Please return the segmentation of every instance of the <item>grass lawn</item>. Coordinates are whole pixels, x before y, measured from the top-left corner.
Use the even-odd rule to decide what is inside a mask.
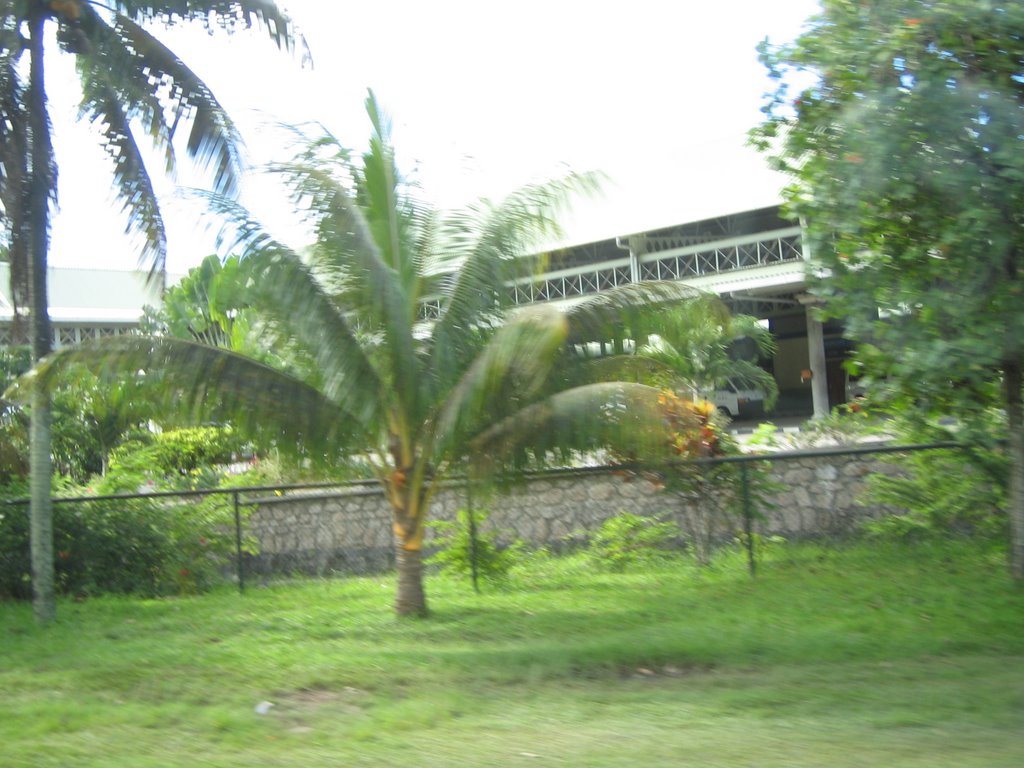
[[[1002,555],[957,542],[938,546],[775,547],[753,581],[738,558],[725,557],[709,570],[697,571],[686,561],[632,574],[598,573],[582,557],[539,561],[517,571],[506,587],[475,596],[463,582],[435,576],[428,583],[433,613],[429,620],[396,620],[392,615],[393,577],[307,581],[185,598],[154,600],[111,598],[61,603],[57,625],[38,630],[26,605],[0,604],[0,766],[530,766],[860,766],[864,767],[1024,766],[1024,591],[1009,584]]]

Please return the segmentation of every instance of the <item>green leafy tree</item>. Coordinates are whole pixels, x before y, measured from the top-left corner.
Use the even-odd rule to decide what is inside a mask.
[[[74,55],[83,94],[80,116],[100,128],[100,142],[112,161],[112,179],[127,216],[128,229],[143,236],[142,260],[160,276],[167,246],[164,222],[137,139],[145,133],[164,157],[167,170],[174,170],[178,133],[187,129],[186,153],[213,172],[214,188],[225,193],[234,191],[239,176],[241,141],[235,126],[204,82],[142,25],[148,23],[171,25],[185,20],[228,31],[262,26],[278,47],[292,47],[297,39],[291,21],[274,3],[263,0],[140,2],[91,2],[87,0],[0,0],[0,199],[2,232],[11,265],[12,292],[17,306],[29,308],[32,356],[39,361],[52,350],[46,286],[51,206],[56,202],[57,164],[52,145],[45,79],[47,54],[54,42],[61,53]],[[51,410],[47,394],[39,390],[33,396],[31,425],[32,551],[35,612],[41,622],[54,617],[52,512],[49,501],[50,481]]]
[[[766,395],[765,408],[772,408],[778,396],[778,385],[771,373],[758,365],[759,360],[772,358],[777,348],[772,333],[753,317],[745,315],[730,315],[716,298],[700,302],[694,302],[680,309],[672,326],[639,350],[640,354],[659,361],[692,392],[701,395],[723,386],[730,379],[745,388],[761,389]]]
[[[163,334],[239,351],[244,348],[249,327],[248,316],[253,314],[246,297],[244,279],[239,279],[241,265],[237,256],[222,260],[213,253],[192,269],[175,285],[164,291],[160,308],[146,307],[141,324],[142,331],[152,334]]]
[[[93,374],[79,367],[68,372],[65,382],[51,399],[54,417],[52,451],[57,471],[83,482],[91,474],[105,474],[109,467],[111,453],[126,437],[145,430],[148,422],[155,416],[152,399],[147,394],[148,382],[141,380],[102,382]]]
[[[54,415],[51,450],[56,474],[83,482],[91,474],[105,474],[110,453],[127,434],[143,429],[153,415],[151,401],[146,395],[144,381],[121,381],[101,383],[95,375],[82,368],[74,368],[65,374],[60,388],[51,398],[51,408]],[[28,448],[29,412],[0,399],[0,482],[4,477],[28,475]],[[30,350],[25,347],[17,347],[0,351],[0,389],[6,389],[7,385],[30,368]]]
[[[297,350],[289,347],[276,351],[264,342],[264,323],[253,305],[254,296],[247,268],[236,255],[223,259],[212,253],[190,271],[176,284],[165,290],[160,308],[145,307],[140,329],[145,333],[196,341],[205,345],[220,347],[254,358],[274,367],[286,369],[300,365],[308,366],[313,364]]]
[[[0,485],[26,478],[28,474],[27,449],[27,427],[18,407],[0,397]],[[5,389],[18,376],[26,372],[31,367],[29,349],[16,347],[0,349],[0,388]]]
[[[655,332],[660,317],[696,291],[674,283],[640,283],[561,310],[552,305],[512,311],[508,282],[536,265],[539,246],[557,234],[556,216],[575,195],[595,189],[595,177],[576,174],[519,190],[500,203],[484,201],[463,211],[443,215],[422,202],[398,171],[388,125],[371,92],[366,104],[373,128],[365,153],[353,154],[328,135],[306,144],[294,161],[277,165],[317,234],[308,259],[277,242],[235,205],[221,200],[221,211],[235,221],[227,248],[241,257],[265,326],[265,339],[276,348],[297,349],[316,365],[296,367],[293,375],[224,349],[167,337],[106,339],[53,357],[21,386],[46,388],[60,368],[77,360],[100,370],[159,371],[168,412],[226,417],[244,434],[273,435],[281,444],[330,462],[345,454],[362,456],[379,480],[392,509],[398,568],[397,613],[426,614],[421,548],[432,497],[446,476],[468,469],[476,476],[549,458],[555,450],[591,449],[614,440],[662,446],[663,423],[657,390],[639,383],[589,382],[569,373],[570,362],[586,363],[579,351],[599,341],[615,342],[625,327]]]
[[[764,58],[781,85],[766,108],[767,119],[754,136],[796,180],[788,192],[789,210],[806,223],[814,270],[822,277],[815,286],[828,312],[844,318],[850,336],[861,343],[860,358],[867,372],[887,379],[889,389],[903,395],[903,406],[953,410],[965,420],[991,403],[986,396],[998,382],[1008,438],[1009,473],[1010,569],[1014,579],[1024,579],[1024,409],[1022,405],[1022,367],[1024,363],[1024,178],[1024,5],[983,0],[861,2],[825,0],[822,12],[792,46],[765,49]],[[788,86],[802,78],[807,85],[793,99]]]

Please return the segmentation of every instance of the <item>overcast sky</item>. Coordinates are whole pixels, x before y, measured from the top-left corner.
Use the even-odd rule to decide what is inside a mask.
[[[266,161],[278,151],[266,123],[320,121],[346,144],[357,147],[370,131],[362,106],[369,86],[394,120],[394,140],[404,166],[438,205],[455,206],[482,196],[498,197],[526,182],[551,175],[564,167],[605,172],[611,179],[603,199],[580,205],[567,226],[571,241],[598,239],[739,209],[772,198],[779,183],[743,144],[744,133],[757,122],[767,82],[754,47],[764,36],[779,42],[792,39],[817,7],[815,0],[718,0],[712,3],[683,0],[634,0],[628,4],[573,0],[490,0],[393,0],[389,2],[283,1],[309,40],[314,66],[305,68],[261,39],[207,35],[195,29],[155,30],[207,83],[240,124],[254,163]],[[137,266],[137,245],[123,236],[123,221],[115,214],[107,164],[88,126],[69,127],[76,108],[60,87],[74,77],[54,61],[50,77],[61,181],[61,213],[54,223],[51,263],[129,269]],[[195,214],[186,204],[168,200],[171,271],[184,271],[212,251],[212,241],[198,235]],[[295,246],[301,238],[282,199],[269,194],[262,183],[247,188],[245,201]],[[163,194],[174,193],[174,184],[161,182]],[[195,179],[183,174],[178,183],[195,184]]]

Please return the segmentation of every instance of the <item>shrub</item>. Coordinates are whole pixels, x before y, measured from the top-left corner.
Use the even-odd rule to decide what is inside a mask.
[[[149,433],[123,443],[111,454],[111,468],[103,482],[106,492],[135,491],[150,479],[164,486],[192,488],[215,487],[221,477],[211,467],[231,463],[244,448],[244,442],[228,427],[197,427],[170,430],[160,433]]]
[[[196,503],[175,503],[162,499],[138,499],[56,504],[53,510],[56,587],[61,594],[92,595],[107,593],[129,593],[152,596],[205,590],[220,581],[233,551],[234,532],[231,510],[223,499],[208,498]],[[31,597],[28,504],[0,506],[0,597],[23,599]]]
[[[891,516],[866,523],[864,529],[871,536],[906,540],[955,535],[970,535],[985,538],[1003,538],[1007,531],[1005,485],[997,476],[1005,472],[1005,457],[999,452],[976,448],[976,453],[985,453],[985,457],[971,456],[960,450],[921,451],[890,459],[901,470],[899,475],[876,474],[870,478],[866,498],[868,502],[906,510],[905,514]],[[978,461],[987,461],[995,470],[995,475],[985,471]]]
[[[481,531],[480,526],[488,520],[489,512],[475,509],[472,520],[467,510],[459,509],[455,521],[434,521],[427,524],[436,532],[434,540],[437,551],[425,562],[440,566],[441,570],[461,576],[472,576],[475,567],[477,576],[493,583],[503,582],[507,577],[509,571],[518,560],[522,550],[522,542],[516,541],[504,547],[498,543],[499,531]]]
[[[649,564],[669,558],[676,554],[681,536],[681,531],[675,523],[655,518],[624,512],[606,520],[591,538],[589,548],[589,555],[601,567],[616,572],[622,572],[631,567]]]

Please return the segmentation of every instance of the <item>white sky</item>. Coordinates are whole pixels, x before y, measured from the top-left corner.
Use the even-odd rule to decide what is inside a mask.
[[[567,225],[569,239],[578,243],[770,203],[780,183],[743,143],[744,133],[759,120],[762,95],[769,87],[754,46],[766,36],[779,43],[793,38],[817,7],[817,0],[633,0],[628,4],[575,0],[407,0],[348,2],[325,0],[281,0],[307,36],[315,65],[308,69],[261,38],[209,36],[197,29],[154,30],[201,76],[240,125],[255,164],[272,158],[277,150],[266,121],[321,121],[348,146],[359,146],[370,132],[362,105],[368,85],[394,120],[394,140],[404,164],[438,205],[455,206],[482,196],[498,197],[528,181],[549,176],[564,167],[605,172],[611,179],[602,200],[581,202]],[[125,237],[109,186],[109,166],[88,126],[73,126],[75,106],[60,94],[73,75],[51,58],[50,81],[61,181],[61,213],[54,222],[51,264],[130,269],[137,267],[138,245]],[[212,239],[199,233],[194,208],[165,196],[170,242],[169,270],[183,272],[213,250]],[[247,188],[244,200],[293,245],[302,245],[284,200],[255,183]],[[173,196],[174,184],[160,181],[160,190]],[[179,184],[199,184],[182,172]]]

